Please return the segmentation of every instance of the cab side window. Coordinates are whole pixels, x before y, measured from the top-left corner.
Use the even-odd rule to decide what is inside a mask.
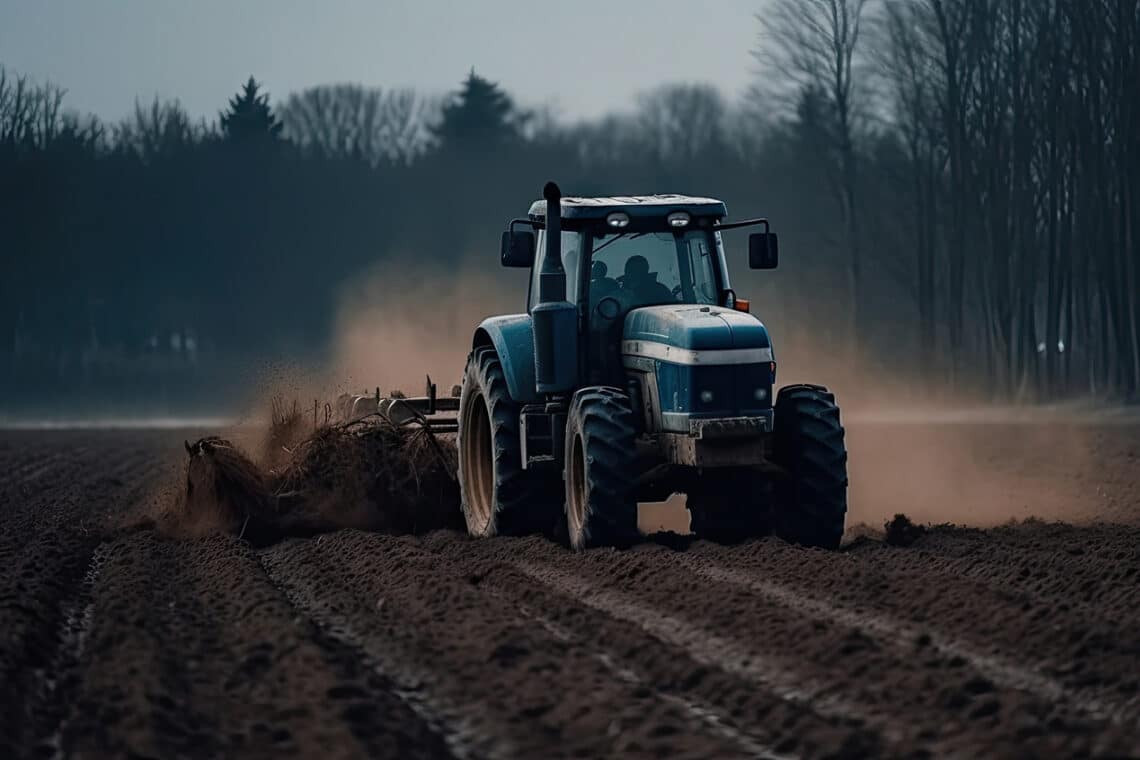
[[[566,273],[567,300],[571,303],[577,303],[579,284],[579,269],[581,258],[582,236],[580,232],[563,230],[561,234],[561,250],[563,267]],[[531,274],[531,280],[528,304],[528,311],[532,309],[537,305],[539,297],[539,276],[545,256],[545,246],[546,234],[545,230],[539,230],[536,239],[536,250],[535,261]]]

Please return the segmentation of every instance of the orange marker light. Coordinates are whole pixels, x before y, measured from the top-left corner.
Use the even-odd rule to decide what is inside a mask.
[[[739,311],[748,313],[750,310],[750,300],[746,299],[742,299],[738,297],[735,301],[734,308]]]

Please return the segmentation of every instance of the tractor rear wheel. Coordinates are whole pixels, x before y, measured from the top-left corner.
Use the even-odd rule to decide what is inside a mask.
[[[634,416],[629,396],[617,388],[595,387],[580,390],[573,397],[568,411],[565,439],[565,489],[566,518],[569,541],[574,550],[603,546],[628,546],[638,539],[637,507],[632,481],[636,464]]]
[[[519,417],[520,406],[510,396],[499,358],[492,346],[474,349],[468,360],[461,389],[457,441],[461,506],[469,534],[478,537],[552,532],[557,518],[557,498],[551,499],[551,486],[539,474],[522,468]]]
[[[698,537],[720,543],[731,544],[770,534],[770,491],[768,478],[762,473],[744,469],[732,469],[724,471],[712,470],[703,474],[687,494],[687,505],[690,515],[690,531]]]
[[[774,460],[788,472],[776,485],[776,502],[773,516],[775,533],[786,540],[807,546],[837,549],[842,538],[847,507],[847,455],[839,411],[833,395],[826,388],[810,385],[794,385],[780,389],[775,408]]]

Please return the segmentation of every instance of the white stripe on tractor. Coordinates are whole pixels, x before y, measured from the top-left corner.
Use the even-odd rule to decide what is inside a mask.
[[[658,360],[685,365],[732,365],[765,363],[773,361],[773,353],[771,347],[761,348],[695,350],[675,347],[659,342],[635,340],[627,340],[622,343],[622,355]]]

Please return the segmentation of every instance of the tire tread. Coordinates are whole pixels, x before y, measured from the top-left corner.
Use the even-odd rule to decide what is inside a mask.
[[[780,488],[776,512],[776,533],[787,540],[804,545],[835,549],[839,546],[844,530],[847,507],[847,454],[839,410],[833,394],[820,386],[796,385],[781,389],[776,404],[776,459],[788,472],[789,477]]]
[[[492,519],[482,536],[501,535],[517,536],[540,532],[549,533],[554,525],[555,503],[552,507],[548,485],[533,473],[522,468],[518,402],[511,398],[501,363],[494,347],[477,347],[469,356],[465,382],[473,382],[484,397],[492,427],[495,491]],[[466,517],[467,506],[461,483],[462,506]]]
[[[572,547],[578,549],[602,546],[626,546],[637,539],[637,507],[632,488],[632,475],[635,465],[634,447],[636,436],[632,406],[627,395],[616,388],[597,387],[579,390],[571,400],[567,422],[567,457],[572,456],[572,436],[581,433],[585,460],[584,476],[587,483],[587,508],[581,536],[569,536]],[[570,500],[568,495],[565,501],[569,509]]]

